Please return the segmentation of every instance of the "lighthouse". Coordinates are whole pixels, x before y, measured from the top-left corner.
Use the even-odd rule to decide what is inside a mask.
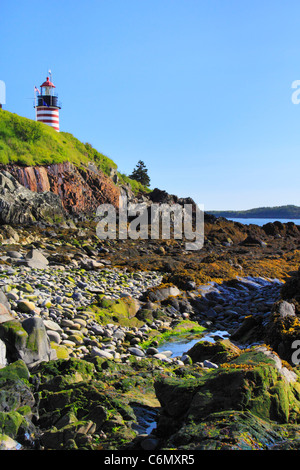
[[[35,87],[35,98],[36,118],[37,121],[42,122],[54,128],[59,133],[59,110],[61,107],[58,102],[58,97],[54,90],[56,88],[48,76],[45,82],[43,82],[39,89]]]

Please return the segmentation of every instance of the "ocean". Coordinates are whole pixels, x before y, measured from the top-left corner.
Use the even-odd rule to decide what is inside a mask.
[[[262,226],[270,222],[273,222],[278,221],[282,223],[293,222],[297,225],[300,225],[300,219],[281,219],[261,218],[226,218],[229,220],[236,221],[234,222],[239,222],[246,225],[253,224],[257,225]]]

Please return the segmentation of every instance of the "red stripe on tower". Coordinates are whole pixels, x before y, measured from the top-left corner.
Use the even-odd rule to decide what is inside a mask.
[[[61,107],[58,103],[58,96],[54,92],[55,85],[51,82],[48,76],[46,80],[41,86],[41,93],[35,88],[35,92],[39,92],[38,96],[35,96],[36,120],[50,126],[59,132],[59,110]]]
[[[57,114],[53,113],[40,113],[38,110],[37,113],[37,120],[41,122],[45,122],[49,121],[51,122],[53,121],[59,124],[59,117]]]

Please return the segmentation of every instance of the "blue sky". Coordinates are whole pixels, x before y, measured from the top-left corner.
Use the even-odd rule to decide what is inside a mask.
[[[49,3],[30,0],[12,0],[1,3],[1,30],[0,80],[6,83],[6,109],[34,120],[33,89],[44,81],[50,68],[62,105],[60,116],[61,131],[69,132],[84,142],[88,142],[115,161],[122,173],[130,174],[140,158],[146,163],[152,185],[182,197],[190,196],[206,210],[238,209],[289,204],[300,205],[299,183],[300,167],[300,105],[292,104],[292,83],[300,78],[300,2],[292,0],[120,0],[53,0]]]

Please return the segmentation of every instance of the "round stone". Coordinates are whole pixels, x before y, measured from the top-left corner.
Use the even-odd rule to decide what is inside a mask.
[[[25,313],[29,313],[35,310],[35,304],[32,302],[25,300],[20,300],[17,305],[20,312]]]
[[[135,347],[129,347],[128,350],[131,354],[136,356],[143,357],[145,356],[144,352],[140,349]]]

